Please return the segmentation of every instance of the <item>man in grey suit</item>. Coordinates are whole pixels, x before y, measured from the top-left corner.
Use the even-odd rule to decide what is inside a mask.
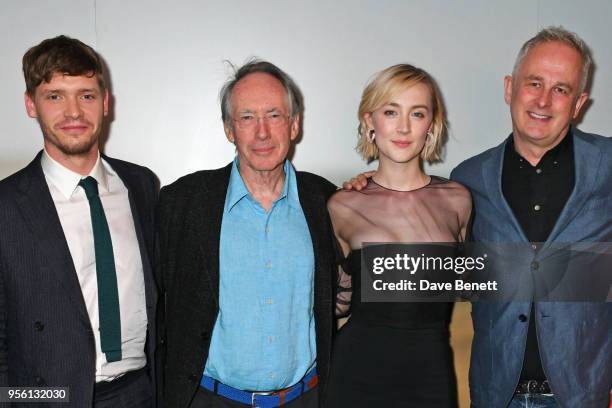
[[[512,118],[512,134],[500,145],[465,161],[453,171],[451,177],[469,187],[473,195],[475,212],[471,237],[477,241],[523,248],[514,263],[514,273],[530,275],[529,282],[537,280],[559,244],[612,242],[612,139],[582,132],[571,125],[589,98],[585,91],[591,64],[591,55],[586,45],[578,36],[561,28],[551,27],[541,31],[523,45],[511,76],[505,77],[505,100],[509,104]],[[589,302],[517,302],[473,303],[474,335],[470,373],[471,398],[473,407],[608,407],[612,380],[612,304]],[[591,270],[583,270],[583,279],[590,279]]]
[[[0,363],[0,386],[21,387],[69,387],[69,403],[35,401],[46,407],[154,407],[153,358],[155,350],[155,321],[156,287],[149,257],[153,242],[153,209],[156,196],[156,179],[149,169],[101,155],[98,146],[104,117],[109,111],[109,96],[103,76],[100,58],[92,48],[75,39],[61,36],[44,41],[26,52],[22,61],[26,84],[25,101],[27,114],[39,122],[43,134],[44,148],[27,167],[0,182]]]

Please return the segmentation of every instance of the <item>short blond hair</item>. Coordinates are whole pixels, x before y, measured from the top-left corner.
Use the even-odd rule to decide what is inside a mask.
[[[358,111],[359,122],[357,152],[369,163],[377,159],[379,155],[378,148],[375,143],[370,142],[369,136],[370,130],[365,119],[366,114],[370,114],[387,104],[398,94],[415,85],[421,83],[427,85],[430,90],[433,113],[431,132],[432,134],[421,153],[421,158],[430,163],[441,161],[441,152],[447,136],[447,124],[443,99],[435,80],[425,71],[409,64],[397,64],[377,73],[370,81],[363,92]]]

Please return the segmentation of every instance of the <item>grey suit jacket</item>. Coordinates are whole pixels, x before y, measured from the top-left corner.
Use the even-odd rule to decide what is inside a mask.
[[[519,271],[529,271],[534,262],[545,262],[549,251],[556,243],[573,243],[612,242],[612,138],[589,134],[574,129],[575,186],[546,243],[537,254],[533,251],[502,193],[501,180],[505,142],[460,164],[452,173],[451,177],[469,187],[473,195],[474,211],[472,239],[482,242],[523,244],[522,254],[527,254],[514,261]],[[612,303],[572,302],[536,302],[535,309],[537,336],[544,370],[556,399],[564,407],[608,407],[612,378]],[[504,407],[509,403],[520,376],[528,327],[531,302],[493,303],[475,303],[472,307],[474,330],[470,374],[471,400],[474,407]],[[589,271],[585,271],[584,279],[589,279]]]
[[[91,407],[95,378],[95,352],[94,337],[79,283],[66,240],[41,167],[40,152],[28,166],[0,182],[0,386],[62,386],[70,388],[70,403],[55,405],[59,407]],[[114,159],[104,157],[127,186],[143,264],[148,324],[147,354],[150,370],[155,366],[152,362],[155,349],[155,312],[157,292],[149,255],[153,245],[153,218],[156,195],[156,182],[153,173],[146,168]],[[56,406],[48,403],[40,405],[46,407]]]

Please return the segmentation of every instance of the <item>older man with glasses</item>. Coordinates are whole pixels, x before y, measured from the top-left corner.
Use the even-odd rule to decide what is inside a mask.
[[[295,171],[287,156],[299,133],[303,108],[300,91],[289,76],[270,62],[254,61],[241,67],[221,91],[222,118],[227,139],[236,146],[237,155],[232,163],[218,170],[202,171],[186,176],[162,190],[160,205],[160,239],[166,298],[165,402],[168,407],[242,407],[246,405],[264,407],[317,407],[319,394],[327,376],[333,326],[332,287],[333,265],[332,234],[325,201],[336,190],[334,185],[316,175]]]

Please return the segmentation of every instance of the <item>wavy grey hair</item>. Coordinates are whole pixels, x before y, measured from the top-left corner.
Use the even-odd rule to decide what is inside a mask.
[[[277,66],[269,62],[255,58],[253,58],[239,68],[228,62],[234,71],[234,73],[222,87],[220,93],[220,99],[222,118],[224,124],[233,130],[232,109],[232,93],[238,82],[249,74],[258,73],[264,73],[270,75],[280,81],[286,91],[289,109],[291,118],[300,118],[303,112],[303,97],[301,92],[297,85],[291,77]]]
[[[567,30],[561,26],[550,26],[541,30],[533,37],[524,43],[518,54],[513,69],[513,76],[515,76],[524,58],[529,51],[537,45],[548,42],[561,42],[575,49],[582,56],[582,72],[579,93],[583,92],[587,85],[593,61],[591,51],[584,41],[575,33]]]

